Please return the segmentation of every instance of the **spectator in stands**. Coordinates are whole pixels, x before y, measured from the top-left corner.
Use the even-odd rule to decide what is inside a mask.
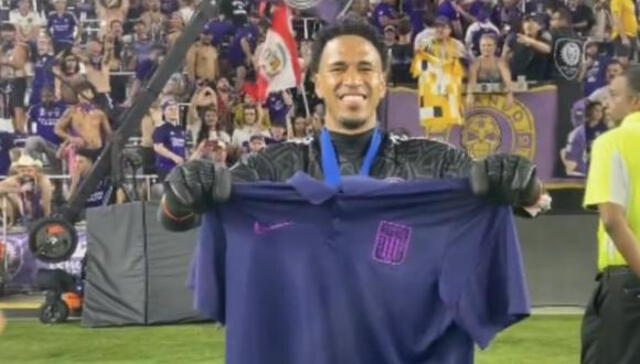
[[[477,14],[475,17],[476,21],[471,24],[467,29],[465,36],[465,44],[468,50],[473,57],[476,57],[480,55],[480,38],[485,34],[492,34],[499,36],[500,32],[498,28],[491,22],[489,9],[483,7],[477,10]]]
[[[21,133],[25,133],[25,128],[26,118],[24,102],[27,85],[27,76],[25,67],[29,58],[29,49],[28,45],[17,40],[16,29],[14,25],[10,23],[5,23],[0,26],[0,34],[2,42],[0,46],[0,86],[10,88],[9,99],[9,110],[11,114],[13,127],[16,132]]]
[[[396,0],[381,0],[375,7],[371,15],[372,17],[373,23],[378,29],[381,34],[384,30],[384,27],[390,24],[394,24],[398,17],[398,13],[396,9]]]
[[[78,103],[78,100],[76,87],[87,80],[86,79],[85,75],[80,72],[81,69],[79,60],[76,54],[79,53],[79,49],[75,48],[71,51],[64,51],[61,56],[61,61],[59,65],[53,68],[54,74],[56,75],[55,82],[55,90],[56,98],[70,105],[74,105]]]
[[[268,127],[262,123],[258,121],[259,116],[258,107],[250,104],[244,104],[242,111],[235,119],[235,128],[232,137],[232,145],[237,148],[245,147],[245,144],[249,142],[251,136],[260,134],[266,137],[270,137]]]
[[[186,55],[185,64],[185,69],[189,81],[193,85],[213,84],[217,78],[219,73],[218,57],[219,55],[218,51],[212,44],[212,34],[204,30],[200,35],[199,40],[190,47]]]
[[[55,11],[49,14],[47,18],[47,29],[53,41],[55,54],[58,54],[63,51],[71,49],[75,42],[80,40],[81,30],[80,24],[74,14],[68,11],[67,10],[67,4],[66,0],[54,0],[54,5]]]
[[[40,102],[41,90],[47,87],[54,89],[55,87],[55,77],[53,69],[56,62],[56,58],[53,52],[53,45],[51,39],[46,33],[43,33],[38,36],[36,44],[36,52],[34,52],[31,60],[33,67],[33,76],[29,104],[34,105]]]
[[[227,149],[229,144],[221,140],[213,139],[209,139],[201,142],[196,149],[190,159],[203,159],[208,160],[212,162],[217,166],[227,167],[228,154]]]
[[[234,69],[236,69],[241,66],[246,66],[251,67],[252,63],[253,53],[257,44],[260,34],[260,30],[256,24],[259,19],[255,17],[251,17],[249,22],[245,20],[238,24],[236,24],[236,29],[229,48],[228,56],[230,64]]]
[[[6,202],[0,198],[0,210],[7,214],[8,226],[15,224],[20,220],[24,223],[28,224],[38,219],[51,214],[51,204],[53,192],[53,186],[47,176],[42,173],[42,163],[26,155],[22,155],[18,160],[12,163],[11,167],[13,174],[0,182],[0,192],[6,200]],[[4,211],[5,202],[8,209]]]
[[[122,23],[117,20],[113,20],[110,25],[109,36],[113,37],[113,48],[109,65],[110,73],[110,82],[111,92],[110,96],[114,104],[122,104],[127,99],[127,89],[129,78],[122,75],[115,75],[112,73],[126,70],[125,64],[124,53],[123,30]]]
[[[634,59],[637,48],[636,44],[638,31],[638,20],[636,12],[635,4],[633,0],[610,0],[610,9],[613,19],[613,30],[611,35],[611,39],[615,45],[615,51],[616,55],[625,54],[630,54]]]
[[[437,13],[438,17],[443,17],[448,19],[453,32],[454,37],[458,38],[462,38],[462,26],[460,18],[459,8],[454,0],[437,0],[438,8]]]
[[[161,41],[164,35],[164,34],[168,20],[168,17],[160,11],[161,4],[159,0],[146,0],[146,11],[140,16],[140,20],[144,23],[149,32],[151,36],[152,41],[157,42]]]
[[[586,119],[584,123],[576,127],[569,135],[566,147],[561,150],[561,159],[564,165],[567,176],[576,176],[583,177],[587,174],[592,144],[595,139],[609,129],[605,120],[604,109],[602,104],[598,102],[590,102],[586,108]]]
[[[568,0],[567,5],[572,17],[572,26],[575,32],[582,36],[586,36],[590,34],[591,29],[595,22],[594,15],[593,11],[590,6],[584,4],[582,0]]]
[[[141,121],[141,139],[139,152],[142,162],[144,174],[156,174],[155,165],[155,157],[156,159],[154,148],[153,136],[155,129],[163,124],[163,118],[161,104],[159,98],[157,98]]]
[[[605,76],[607,84],[597,89],[588,96],[588,100],[593,103],[594,102],[600,103],[602,105],[607,106],[610,93],[610,86],[614,79],[624,73],[624,70],[620,62],[616,60],[611,60],[606,68],[606,76]]]
[[[492,23],[496,25],[500,30],[502,35],[506,35],[517,31],[520,27],[524,15],[521,7],[520,0],[501,0],[494,9],[491,19]]]
[[[35,42],[41,27],[43,24],[42,20],[38,14],[32,8],[30,0],[18,0],[18,8],[9,12],[9,22],[13,24],[17,30],[17,40],[22,42],[29,43]]]
[[[212,43],[217,49],[221,50],[224,43],[228,43],[229,40],[233,35],[235,28],[233,24],[230,20],[226,19],[222,13],[220,13],[215,17],[205,26],[205,30],[212,35]]]
[[[191,18],[195,12],[196,4],[194,0],[179,0],[180,8],[178,11],[182,17],[185,24],[187,24],[191,19]]]
[[[178,0],[160,0],[161,4],[160,9],[161,7],[161,10],[165,15],[170,16],[174,13],[178,11],[179,7],[179,5]]]
[[[250,155],[254,155],[261,152],[262,151],[266,148],[266,143],[265,138],[264,136],[260,134],[256,134],[256,135],[251,136],[249,142],[249,153],[247,157]]]
[[[213,107],[217,107],[218,99],[215,90],[208,86],[201,86],[196,89],[189,101],[189,104],[187,112],[187,128],[193,141],[199,142],[198,136],[204,125],[203,115],[204,110]]]
[[[299,114],[295,116],[292,124],[288,122],[287,136],[289,140],[296,139],[302,139],[307,137],[309,128],[308,127],[309,123],[303,114]]]
[[[176,12],[171,15],[168,23],[169,27],[166,37],[167,50],[173,47],[173,45],[177,39],[182,33],[185,25],[184,19],[180,13]]]
[[[389,48],[395,44],[396,42],[397,35],[396,30],[396,26],[391,24],[385,26],[383,32],[385,45]]]
[[[94,86],[86,80],[77,86],[77,90],[79,97],[79,102],[68,109],[54,128],[55,133],[64,140],[63,149],[70,162],[71,185],[70,194],[74,193],[80,181],[88,172],[101,153],[106,141],[110,138],[112,131],[107,115],[95,105],[94,100],[96,93]]]
[[[113,47],[114,37],[107,33],[103,38],[104,43],[97,39],[92,39],[87,42],[85,51],[78,54],[79,58],[84,66],[87,80],[94,86],[96,93],[94,96],[94,104],[104,111],[107,115],[111,115],[113,107],[109,93],[111,92],[110,81],[110,64],[113,51]]]
[[[484,34],[480,40],[481,55],[471,64],[469,71],[469,79],[467,91],[467,104],[471,107],[474,102],[474,94],[477,83],[500,83],[504,85],[504,91],[506,94],[506,104],[509,108],[513,103],[513,91],[511,74],[507,63],[502,59],[496,56],[497,42],[496,36],[492,34]]]
[[[178,104],[173,101],[167,101],[162,105],[164,123],[156,128],[153,135],[154,150],[156,154],[156,171],[161,181],[174,167],[183,163],[187,155],[185,137],[185,133],[180,124],[179,111]]]
[[[150,53],[148,58],[138,63],[135,70],[135,77],[130,90],[129,97],[122,105],[124,107],[131,107],[133,100],[144,83],[145,84],[153,76],[163,57],[164,49],[161,45],[154,45]]]
[[[286,123],[280,124],[279,122],[278,124],[272,123],[269,132],[271,136],[265,140],[267,145],[276,144],[283,142],[287,140],[286,133],[287,129],[286,128]]]
[[[529,81],[542,81],[548,79],[547,75],[549,54],[551,53],[551,37],[547,32],[543,32],[544,23],[541,17],[528,15],[524,17],[522,25],[522,32],[508,37],[503,48],[502,56],[509,64],[510,70],[513,77],[524,76]]]
[[[613,18],[609,8],[609,0],[596,0],[593,8],[594,14],[594,25],[592,29],[591,37],[594,41],[603,43],[608,42],[611,38],[611,31],[613,27]],[[607,49],[607,53],[613,54],[613,48]]]
[[[286,125],[286,120],[293,107],[293,98],[291,93],[288,89],[283,91],[273,92],[269,94],[263,106],[268,110],[269,117],[269,121],[272,126],[282,126]]]
[[[220,77],[216,84],[217,100],[218,100],[217,104],[220,120],[223,125],[231,127],[226,131],[232,132],[233,118],[232,113],[234,100],[234,96],[232,88],[228,78],[224,77]]]
[[[140,20],[135,22],[134,29],[134,33],[126,35],[122,37],[123,42],[129,47],[132,52],[132,56],[129,60],[128,69],[135,69],[138,64],[149,58],[151,52],[155,43],[151,37],[145,22]]]
[[[588,42],[585,48],[585,66],[586,70],[583,77],[584,84],[585,96],[589,96],[597,89],[606,85],[607,83],[606,74],[607,66],[611,61],[611,57],[606,54],[600,53],[600,45],[596,42]]]
[[[413,58],[413,47],[411,41],[412,30],[411,23],[408,18],[403,18],[398,22],[397,29],[397,39],[391,47],[390,50],[391,56],[390,65],[391,79],[394,85],[402,84],[404,85],[413,83],[413,80],[411,76],[410,69]]]
[[[64,103],[55,100],[55,95],[52,87],[44,87],[41,91],[41,102],[31,106],[28,113],[30,126],[29,135],[26,140],[25,145],[25,152],[34,159],[48,161],[55,173],[62,174],[62,167],[61,162],[56,155],[62,140],[55,132],[55,126],[65,113],[67,107]],[[47,159],[42,159],[44,154]]]
[[[105,35],[109,25],[114,20],[118,20],[123,23],[126,19],[130,6],[130,0],[96,0],[95,5],[96,13],[100,22],[100,33]]]

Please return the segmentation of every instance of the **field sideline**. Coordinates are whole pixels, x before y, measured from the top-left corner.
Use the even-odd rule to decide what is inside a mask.
[[[0,360],[3,364],[48,363],[64,364],[69,363],[207,363],[224,364],[224,331],[210,324],[96,329],[85,329],[76,321],[54,326],[45,326],[34,320],[12,320],[0,340]],[[579,333],[581,316],[576,315],[548,316],[533,317],[501,334],[488,350],[478,353],[476,364],[574,364],[579,362]]]

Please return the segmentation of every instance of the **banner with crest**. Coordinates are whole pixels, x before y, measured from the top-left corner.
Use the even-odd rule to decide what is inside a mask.
[[[545,86],[524,92],[516,93],[513,104],[509,105],[504,94],[477,94],[473,107],[465,109],[464,123],[441,131],[431,131],[428,137],[445,141],[456,146],[466,149],[473,158],[479,159],[495,153],[509,153],[521,155],[537,163],[539,176],[545,181],[554,178],[554,163],[559,157],[556,135],[557,103],[555,86]],[[419,107],[415,90],[404,88],[390,89],[388,106],[387,125],[388,130],[403,129],[413,136],[424,136],[425,132],[419,119]]]

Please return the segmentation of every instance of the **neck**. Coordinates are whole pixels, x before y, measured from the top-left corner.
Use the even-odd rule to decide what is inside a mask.
[[[369,120],[358,127],[354,129],[347,128],[341,125],[341,123],[335,121],[327,114],[325,121],[325,125],[328,130],[333,134],[350,135],[357,135],[365,133],[373,130],[376,126],[377,115],[375,115]]]
[[[365,155],[367,148],[369,145],[374,129],[370,129],[361,133],[355,134],[344,134],[339,132],[335,132],[330,130],[331,138],[338,154],[349,159],[355,158],[359,158]]]

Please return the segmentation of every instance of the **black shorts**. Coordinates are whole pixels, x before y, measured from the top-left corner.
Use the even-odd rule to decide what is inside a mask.
[[[582,343],[581,364],[635,364],[640,363],[640,280],[628,267],[613,267],[607,269],[599,275],[597,287],[586,309],[582,327]]]
[[[25,77],[19,77],[13,79],[9,81],[11,89],[9,96],[9,107],[12,112],[16,108],[24,108],[24,103],[27,86],[27,81]]]
[[[76,150],[77,154],[85,157],[89,159],[93,162],[95,162],[98,158],[102,152],[103,148],[91,149],[93,148],[80,148]]]

